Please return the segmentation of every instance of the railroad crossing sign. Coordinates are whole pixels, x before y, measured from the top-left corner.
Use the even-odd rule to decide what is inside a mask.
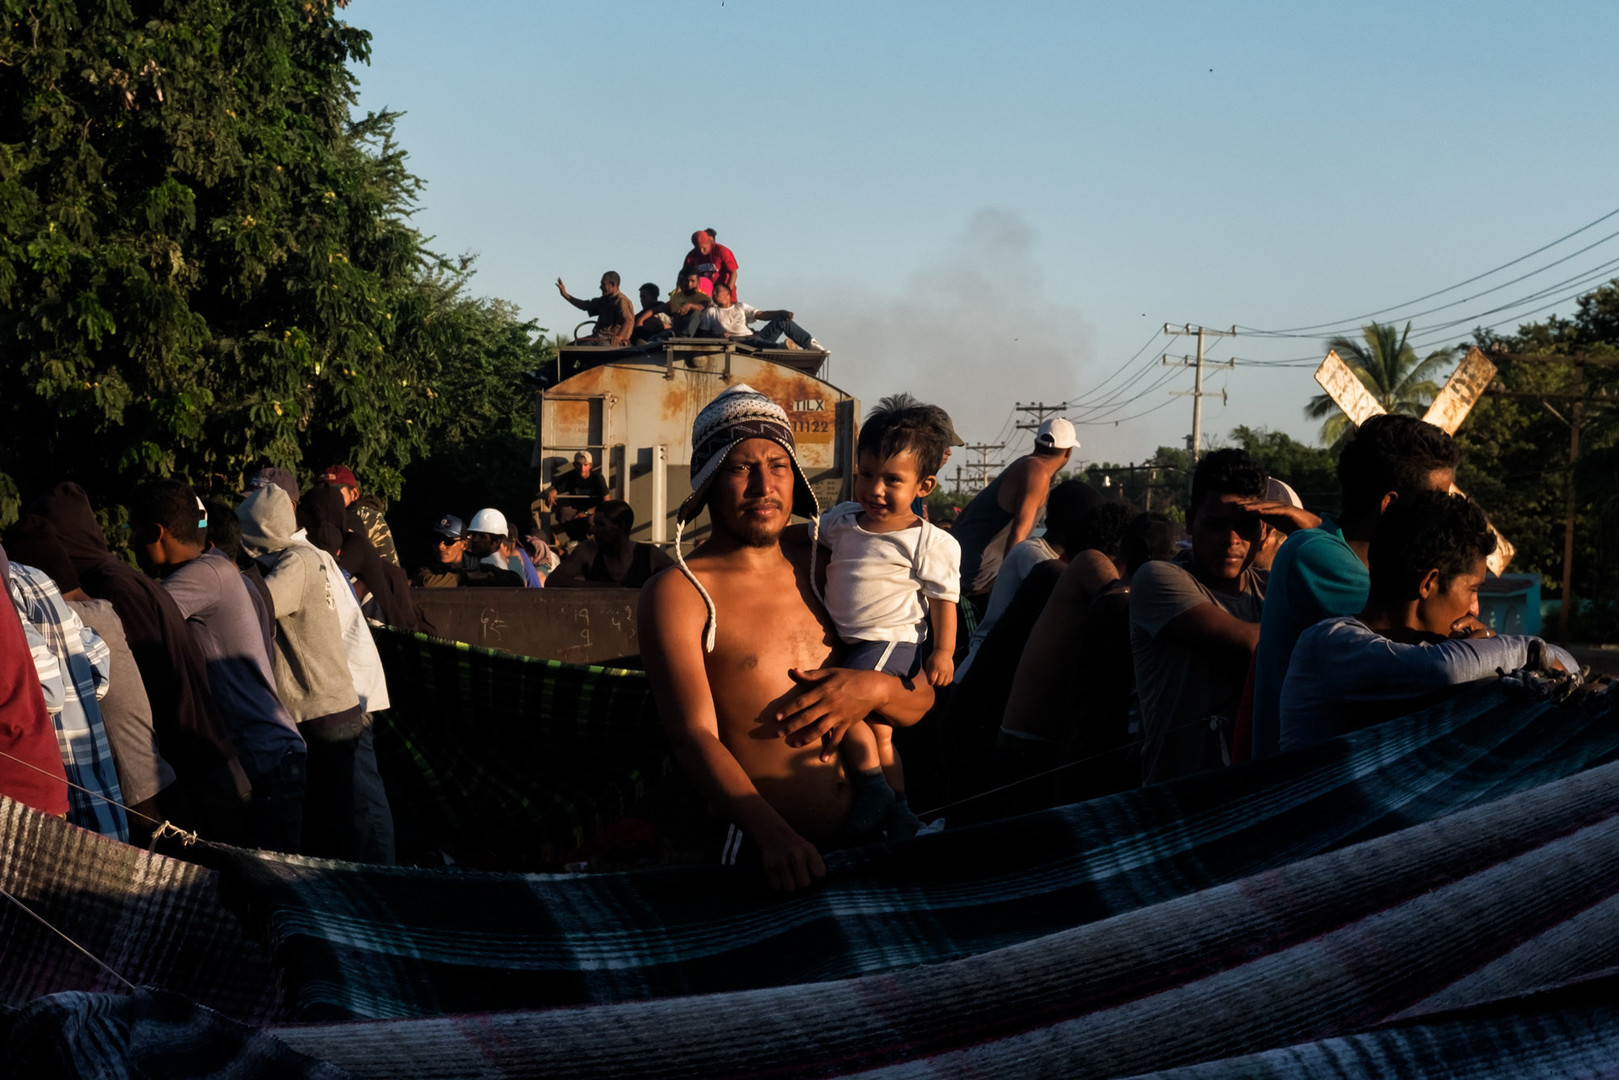
[[[1471,348],[1444,385],[1423,417],[1425,421],[1453,435],[1496,373],[1497,367],[1476,348]],[[1384,413],[1384,409],[1349,366],[1333,351],[1329,351],[1315,374],[1316,381],[1357,427],[1372,417]],[[1497,547],[1488,560],[1489,570],[1498,576],[1504,572],[1515,552],[1513,545],[1491,524],[1490,528],[1497,540]],[[1460,493],[1453,483],[1451,492]]]

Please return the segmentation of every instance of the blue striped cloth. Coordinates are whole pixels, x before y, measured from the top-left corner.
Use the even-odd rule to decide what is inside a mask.
[[[27,634],[69,780],[69,820],[86,829],[127,842],[129,831],[114,759],[98,703],[107,690],[111,654],[102,639],[85,625],[65,602],[55,582],[41,570],[12,562],[9,593]]]

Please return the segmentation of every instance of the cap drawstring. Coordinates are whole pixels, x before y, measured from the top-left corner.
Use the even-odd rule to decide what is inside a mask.
[[[707,610],[704,633],[704,653],[712,653],[716,643],[717,621],[717,612],[711,597],[684,560],[681,548],[685,521],[677,514],[674,542],[674,558],[680,570],[696,589],[703,599]]]

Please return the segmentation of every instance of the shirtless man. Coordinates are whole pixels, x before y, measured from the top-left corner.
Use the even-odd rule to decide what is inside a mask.
[[[648,677],[677,758],[710,800],[713,811],[730,823],[723,862],[761,861],[773,887],[790,892],[825,874],[820,847],[874,840],[841,832],[852,792],[835,747],[851,725],[871,715],[898,726],[913,724],[931,708],[934,691],[925,680],[903,680],[886,673],[835,668],[838,637],[811,587],[813,545],[782,540],[791,514],[817,519],[815,498],[797,463],[789,421],[782,408],[743,384],[724,391],[696,418],[692,444],[693,491],[677,515],[676,553],[682,529],[707,506],[713,533],[688,562],[654,577],[642,591],[638,623]]]

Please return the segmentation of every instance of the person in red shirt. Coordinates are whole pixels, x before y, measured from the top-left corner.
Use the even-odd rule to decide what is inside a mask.
[[[715,229],[698,230],[692,234],[693,249],[686,256],[681,269],[681,277],[688,271],[695,270],[699,276],[699,287],[704,294],[712,295],[716,286],[725,285],[729,287],[735,300],[738,265],[735,257],[730,249],[717,243]]]

